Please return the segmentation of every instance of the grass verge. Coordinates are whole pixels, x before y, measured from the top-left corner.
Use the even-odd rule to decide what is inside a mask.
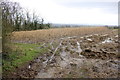
[[[28,44],[18,43],[14,43],[15,47],[13,48],[12,49],[12,53],[10,54],[8,54],[8,58],[7,59],[3,59],[3,67],[2,65],[4,74],[8,73],[7,74],[9,73],[7,72],[14,72],[16,68],[18,68],[31,61],[35,59],[33,58],[37,58],[36,57],[41,55],[42,54],[47,52],[48,51],[47,47],[45,48],[40,48],[41,46],[37,44]]]

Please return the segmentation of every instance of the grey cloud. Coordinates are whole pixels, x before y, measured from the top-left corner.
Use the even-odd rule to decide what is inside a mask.
[[[116,2],[81,2],[77,0],[78,1],[68,1],[70,2],[67,1],[57,2],[57,4],[63,6],[71,8],[79,8],[77,9],[82,8],[102,8],[100,9],[104,10],[104,12],[116,14],[118,13],[118,3]]]

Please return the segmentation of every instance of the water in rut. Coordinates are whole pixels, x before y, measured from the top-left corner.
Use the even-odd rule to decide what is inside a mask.
[[[110,39],[108,35],[97,35],[95,34],[93,35],[81,37],[74,36],[72,37],[61,38],[57,43],[59,43],[57,47],[55,49],[54,45],[54,41],[53,41],[50,43],[51,47],[53,53],[48,56],[47,57],[42,63],[40,61],[41,66],[39,67],[41,67],[38,73],[35,77],[36,78],[60,78],[64,77],[69,78],[75,77],[79,78],[83,78],[100,77],[118,77],[118,64],[119,62],[116,57],[117,51],[116,49],[117,48],[117,39],[113,36],[112,35],[113,39]],[[111,48],[108,47],[108,45],[112,45],[113,47]],[[107,46],[108,48],[105,47]],[[102,38],[100,37],[102,36]],[[100,39],[102,40],[99,40]]]
[[[20,77],[37,78],[115,78],[119,77],[120,73],[118,68],[119,68],[120,61],[119,60],[120,56],[118,53],[118,49],[119,49],[118,45],[119,41],[118,39],[119,37],[117,33],[113,31],[109,32],[102,33],[79,36],[68,37],[57,39],[50,40],[49,43],[43,43],[42,47],[38,47],[41,48],[47,47],[48,51],[47,53],[44,53],[40,56],[39,56],[32,61],[31,60],[30,64],[26,65],[26,68],[21,70],[17,71],[20,76]],[[17,74],[16,76],[18,76]]]

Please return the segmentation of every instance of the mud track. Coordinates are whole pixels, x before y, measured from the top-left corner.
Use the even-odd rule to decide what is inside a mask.
[[[37,58],[28,65],[26,69],[28,73],[27,73],[26,77],[25,75],[21,75],[23,78],[23,76],[25,77],[44,78],[115,78],[119,77],[120,74],[118,68],[119,68],[120,60],[119,62],[120,55],[118,55],[118,43],[119,43],[118,39],[118,35],[116,31],[112,31],[110,32],[102,33],[83,36],[75,36],[62,38],[50,41],[50,47],[49,52]],[[46,43],[42,45],[45,47],[47,47]]]

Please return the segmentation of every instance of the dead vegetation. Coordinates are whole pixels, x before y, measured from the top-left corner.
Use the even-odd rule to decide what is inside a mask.
[[[66,37],[67,36],[79,36],[91,34],[104,32],[108,32],[110,30],[104,27],[89,27],[91,28],[86,27],[82,27],[80,28],[61,28],[49,29],[45,30],[47,29],[44,30],[40,30],[26,31],[13,32],[12,36],[12,40],[16,42],[29,43],[36,43],[43,42],[47,42],[51,40],[62,38]]]

